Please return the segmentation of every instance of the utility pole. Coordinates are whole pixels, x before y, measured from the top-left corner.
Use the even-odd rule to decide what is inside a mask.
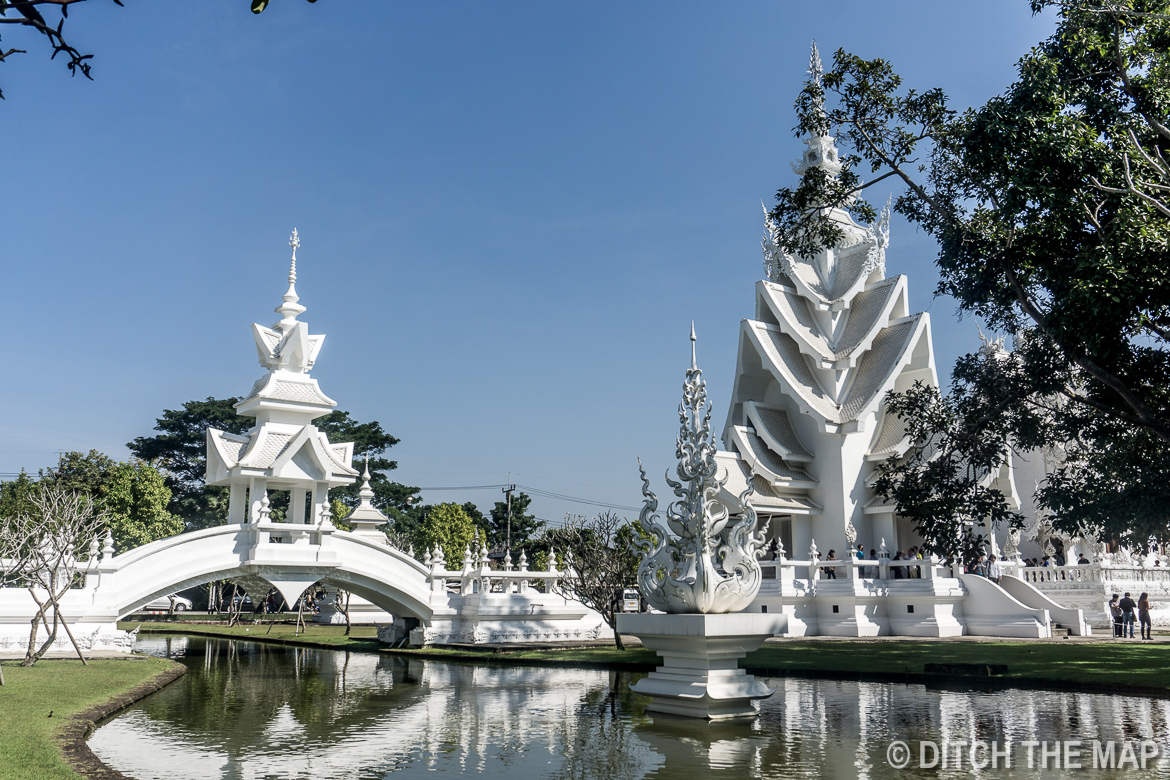
[[[502,490],[506,495],[507,506],[506,537],[506,544],[505,549],[506,553],[510,553],[511,514],[511,510],[512,492],[516,490],[516,484],[511,484]]]

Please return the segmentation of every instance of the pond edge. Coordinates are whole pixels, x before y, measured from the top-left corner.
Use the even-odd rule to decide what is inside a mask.
[[[107,766],[92,751],[86,742],[100,724],[185,675],[188,668],[172,660],[167,659],[171,665],[150,679],[87,710],[73,715],[55,737],[67,764],[79,775],[90,780],[135,780]]]

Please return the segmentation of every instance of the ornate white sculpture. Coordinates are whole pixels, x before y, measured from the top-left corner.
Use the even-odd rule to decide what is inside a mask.
[[[753,490],[750,484],[739,498],[744,514],[734,519],[717,495],[727,478],[717,479],[716,447],[710,428],[711,407],[707,402],[705,384],[695,358],[695,335],[692,323],[692,363],[687,372],[679,413],[681,428],[676,441],[677,481],[665,476],[677,499],[666,510],[668,528],[662,525],[656,513],[658,502],[639,460],[645,502],[638,520],[654,540],[641,545],[643,556],[637,575],[640,592],[654,608],[670,613],[734,613],[747,607],[757,594],[763,577],[757,558],[764,540],[764,529],[757,530],[757,517],[750,500]]]

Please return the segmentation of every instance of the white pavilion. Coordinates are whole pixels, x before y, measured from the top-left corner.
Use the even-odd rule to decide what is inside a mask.
[[[295,228],[290,243],[292,255],[287,288],[281,305],[274,309],[282,318],[270,328],[254,323],[252,329],[260,364],[268,372],[255,382],[249,394],[235,406],[239,415],[255,418],[257,424],[242,436],[213,429],[207,431],[207,485],[230,486],[229,523],[259,523],[268,511],[267,490],[290,491],[289,523],[314,526],[330,520],[328,489],[352,484],[359,474],[352,466],[353,443],[332,443],[312,422],[332,411],[337,403],[324,394],[310,372],[322,346],[325,335],[309,335],[307,324],[296,319],[306,311],[296,292],[296,249],[301,245]]]

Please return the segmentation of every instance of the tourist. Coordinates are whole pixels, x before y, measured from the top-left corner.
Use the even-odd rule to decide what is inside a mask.
[[[986,556],[982,555],[979,555],[972,568],[970,573],[986,577],[987,575]]]
[[[1002,577],[1002,569],[995,554],[991,554],[986,569],[986,575],[988,579],[998,584]]]
[[[904,567],[900,566],[892,566],[892,579],[904,579]],[[901,561],[903,558],[903,552],[898,549],[893,557],[892,561]]]
[[[1040,565],[1042,567],[1052,567],[1051,557],[1047,555],[1044,555],[1042,561]]]
[[[836,566],[823,567],[823,572],[826,579],[837,579],[836,570]],[[826,557],[826,561],[837,561],[838,559],[835,553],[835,549],[830,549]]]
[[[1118,638],[1123,636],[1122,630],[1123,628],[1123,613],[1119,605],[1119,594],[1113,594],[1108,606],[1113,621],[1114,629],[1113,638]]]
[[[1150,606],[1148,593],[1143,592],[1140,596],[1137,604],[1141,631],[1142,640],[1152,640],[1152,624],[1150,612]]]
[[[1085,565],[1091,563],[1089,559],[1082,553],[1081,553],[1078,560],[1078,565]]]
[[[1122,612],[1123,627],[1122,628],[1122,637],[1125,638],[1128,631],[1128,638],[1134,638],[1134,625],[1136,618],[1136,611],[1137,605],[1131,597],[1128,591],[1120,601],[1119,606]]]
[[[880,575],[880,569],[875,567],[869,567],[869,577],[876,578]],[[869,558],[874,561],[879,563],[876,549],[871,549],[869,553]]]
[[[863,544],[858,543],[855,555],[856,560],[864,560],[865,556]],[[858,567],[857,571],[857,575],[860,579],[865,577],[865,571],[864,567]]]

